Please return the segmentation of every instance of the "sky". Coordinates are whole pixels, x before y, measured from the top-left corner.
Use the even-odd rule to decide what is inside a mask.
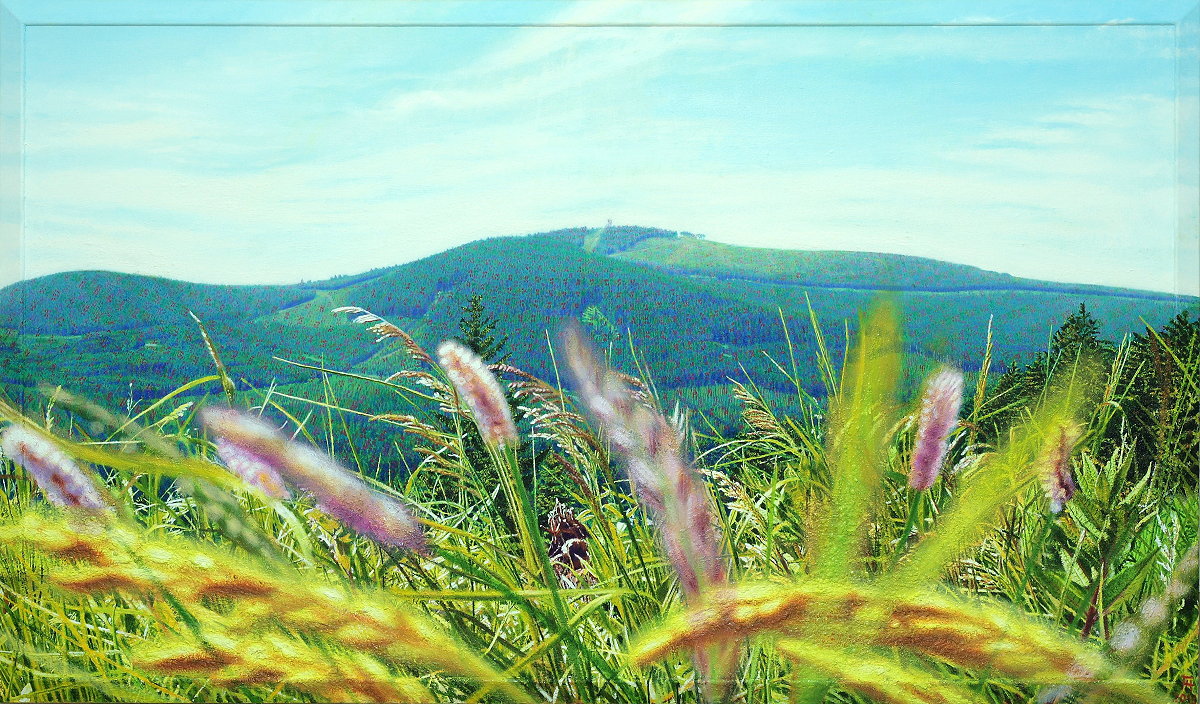
[[[1004,14],[947,16],[972,26],[852,26],[872,17],[856,4],[819,19],[838,26],[710,26],[753,19],[754,9],[736,2],[675,4],[669,19],[700,26],[602,26],[632,17],[629,4],[546,2],[520,5],[520,17],[552,26],[28,26],[24,34],[24,277],[76,269],[109,269],[220,283],[281,283],[318,279],[411,261],[478,238],[615,222],[705,233],[711,240],[755,247],[879,251],[926,256],[1034,278],[1195,293],[1195,276],[1179,262],[1196,250],[1187,195],[1197,186],[1177,171],[1179,104],[1175,27],[1124,23],[1129,3],[1119,3],[1099,26],[1003,26]],[[441,25],[505,19],[506,2],[429,4],[421,10]],[[314,6],[298,2],[295,22]]]

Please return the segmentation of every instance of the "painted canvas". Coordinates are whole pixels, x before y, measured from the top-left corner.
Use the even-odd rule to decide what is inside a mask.
[[[1197,470],[1200,441],[1200,9],[1193,0],[1042,2],[433,1],[347,0],[204,2],[0,0],[0,700],[19,702],[211,702],[1021,704],[1197,701]]]

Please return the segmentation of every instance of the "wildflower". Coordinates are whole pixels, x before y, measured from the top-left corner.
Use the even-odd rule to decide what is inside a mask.
[[[60,506],[99,511],[109,510],[94,482],[83,471],[58,445],[32,430],[15,424],[9,426],[0,436],[0,447],[5,455],[24,468],[34,479],[48,500]]]
[[[1072,424],[1061,424],[1055,429],[1054,438],[1043,451],[1039,461],[1042,482],[1051,505],[1052,512],[1059,513],[1063,507],[1075,494],[1077,486],[1071,474],[1069,464],[1071,452],[1080,435],[1080,429]]]
[[[484,442],[492,447],[513,446],[520,443],[507,401],[497,380],[478,355],[463,345],[453,341],[446,341],[438,349],[438,359],[459,394],[469,407]]]
[[[237,458],[235,464],[260,470],[265,467],[290,484],[309,493],[315,498],[318,508],[358,532],[382,543],[417,550],[422,549],[426,542],[417,522],[400,502],[372,490],[358,477],[324,454],[309,446],[288,439],[260,418],[229,409],[207,408],[202,412],[202,422],[218,436],[217,445],[224,447],[227,456]]]
[[[927,382],[924,394],[909,478],[909,487],[918,490],[929,489],[936,480],[946,455],[948,437],[956,422],[961,405],[963,390],[963,375],[956,370],[945,368],[932,375]]]

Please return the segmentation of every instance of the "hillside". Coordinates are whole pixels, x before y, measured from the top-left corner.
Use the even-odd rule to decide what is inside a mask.
[[[313,373],[274,361],[275,356],[387,376],[405,361],[389,348],[374,345],[370,334],[328,311],[340,305],[360,305],[392,320],[429,346],[455,333],[461,306],[477,292],[508,335],[514,362],[536,374],[552,375],[545,335],[593,305],[634,340],[662,389],[710,389],[748,373],[769,388],[787,387],[763,352],[782,360],[788,356],[780,311],[797,346],[797,365],[810,390],[819,394],[806,294],[836,353],[844,336],[842,326],[881,291],[892,291],[907,319],[907,345],[917,359],[950,361],[971,370],[978,365],[989,318],[993,319],[997,362],[1003,363],[1043,348],[1052,328],[1083,302],[1095,313],[1109,339],[1164,322],[1186,304],[1164,294],[1034,281],[930,259],[866,253],[757,250],[709,242],[692,235],[650,228],[621,227],[596,230],[577,228],[527,236],[484,239],[415,262],[321,282],[287,286],[218,286],[107,272],[69,272],[27,281],[0,290],[0,327],[19,331],[26,356],[23,379],[10,374],[6,382],[28,385],[45,379],[110,399],[156,397],[212,369],[188,309],[202,319],[235,375],[256,386],[311,381]]]

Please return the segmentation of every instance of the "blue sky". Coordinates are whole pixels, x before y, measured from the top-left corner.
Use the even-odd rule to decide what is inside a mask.
[[[1106,26],[732,27],[162,27],[30,26],[25,33],[25,276],[82,268],[113,269],[210,282],[290,282],[402,263],[481,237],[614,222],[696,231],[718,241],[764,247],[885,251],[933,257],[1031,277],[1173,291],[1196,286],[1191,274],[1180,275],[1180,208],[1180,179],[1176,170],[1177,58],[1175,28],[1114,23]],[[522,16],[549,23],[589,24],[628,20],[629,4],[548,2],[521,6]],[[673,5],[677,20],[706,24],[744,20],[757,10],[737,3]],[[422,11],[445,23],[504,19],[508,4],[430,4]],[[861,21],[865,5],[849,3],[820,21]],[[1138,15],[1122,2],[1097,16],[1120,20]],[[988,22],[1005,16],[965,14],[945,19]]]

